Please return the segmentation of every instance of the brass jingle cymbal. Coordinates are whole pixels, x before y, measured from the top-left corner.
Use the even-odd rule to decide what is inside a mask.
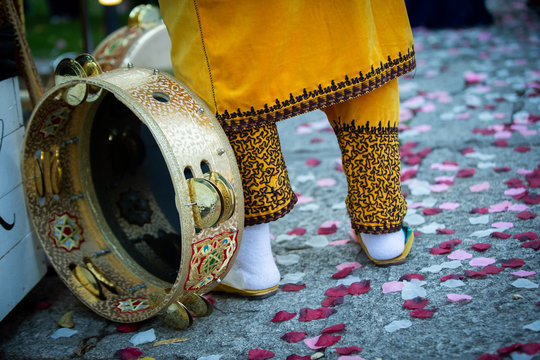
[[[236,199],[235,198],[234,190],[230,182],[218,172],[213,171],[205,174],[205,178],[208,180],[218,189],[222,203],[222,212],[220,217],[219,222],[228,220],[232,216],[234,212]]]
[[[65,58],[58,64],[55,70],[55,84],[58,85],[69,81],[86,77],[86,73],[81,65],[76,61],[69,58]],[[64,100],[70,105],[77,106],[85,100],[87,93],[87,85],[83,83],[78,83],[66,89],[63,94]]]
[[[198,317],[205,317],[210,315],[213,311],[213,305],[204,297],[194,293],[191,293],[188,297],[183,299],[182,303],[188,310],[192,312]]]
[[[100,74],[103,72],[101,67],[94,57],[89,54],[83,53],[76,57],[75,61],[80,64],[84,71],[87,77],[89,77]],[[88,85],[87,90],[87,96],[86,101],[91,102],[97,100],[100,96],[102,92],[102,88],[94,85]]]
[[[192,202],[194,219],[196,227],[200,229],[204,229],[212,227],[216,225],[221,217],[222,209],[222,202],[217,188],[210,181],[203,178],[192,178],[188,180],[188,184],[190,196]]]
[[[156,6],[149,4],[143,4],[137,6],[133,8],[129,15],[128,20],[128,27],[151,27],[157,24],[161,21],[161,15],[159,10]]]

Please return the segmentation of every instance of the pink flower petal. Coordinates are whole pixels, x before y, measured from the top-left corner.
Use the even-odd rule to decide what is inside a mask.
[[[488,182],[483,182],[469,187],[470,191],[473,192],[479,192],[487,190],[490,188],[490,183]]]
[[[527,277],[535,275],[537,273],[534,271],[530,271],[521,270],[511,273],[513,275],[519,277]]]
[[[504,195],[513,196],[521,194],[525,192],[527,190],[524,188],[511,188],[505,191],[504,190]]]
[[[443,192],[448,190],[449,189],[449,185],[441,183],[441,184],[430,185],[429,188],[432,192],[437,193]]]
[[[331,178],[324,178],[317,181],[317,185],[321,187],[327,187],[334,186],[337,182],[337,181]]]
[[[391,282],[387,282],[382,285],[382,289],[383,293],[385,293],[398,292],[402,290],[404,285],[403,282],[399,281],[389,281]]]
[[[460,203],[452,202],[447,202],[440,205],[439,208],[445,210],[453,210],[457,209],[460,205]]]
[[[462,294],[458,294],[450,293],[446,295],[448,299],[449,300],[453,302],[465,301],[469,301],[472,300],[472,297],[468,295]]]
[[[356,262],[345,262],[336,266],[336,267],[338,270],[342,270],[346,268],[350,267],[353,269],[357,269],[362,267],[362,265],[360,263]]]
[[[511,222],[496,222],[492,224],[493,229],[494,228],[511,228],[515,225]]]
[[[301,228],[296,228],[286,233],[289,235],[304,235],[306,232],[306,230],[307,229],[299,227]]]
[[[314,199],[313,197],[307,196],[298,196],[298,200],[297,203],[298,205],[303,204],[309,203],[313,201]]]
[[[474,258],[469,261],[469,265],[474,266],[480,266],[482,267],[490,265],[495,263],[496,261],[495,259],[483,257],[476,257],[478,258]]]
[[[327,244],[330,246],[335,246],[344,245],[351,241],[350,239],[344,239],[342,240],[338,240],[332,241]]]
[[[463,250],[459,249],[454,251],[450,254],[448,256],[449,259],[454,260],[464,260],[469,259],[473,257],[473,255]]]
[[[326,347],[320,345],[318,346],[316,345],[319,339],[322,335],[320,335],[312,338],[308,338],[304,339],[304,343],[311,349],[316,350]]]
[[[326,221],[319,227],[318,231],[318,235],[325,235],[332,234],[336,232],[339,225],[340,225],[341,221]]]
[[[319,165],[322,162],[319,159],[315,158],[308,158],[310,159],[306,160],[306,165],[314,167]]]

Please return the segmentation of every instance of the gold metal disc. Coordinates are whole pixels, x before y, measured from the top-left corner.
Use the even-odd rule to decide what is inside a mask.
[[[60,150],[58,147],[54,152],[50,164],[50,182],[53,194],[59,194],[61,190],[62,170],[60,162]]]
[[[193,319],[187,308],[180,302],[177,301],[170,304],[163,314],[160,315],[160,319],[168,326],[174,329],[180,330],[185,329],[189,327],[193,324]]]
[[[159,23],[161,19],[159,8],[150,4],[143,5],[139,5],[133,8],[129,15],[128,20],[128,27],[150,27]]]
[[[86,73],[80,64],[76,61],[69,58],[65,58],[58,64],[55,70],[55,84],[58,85],[69,81],[86,77]],[[64,91],[63,96],[64,100],[70,105],[77,106],[85,100],[87,93],[87,85],[83,83],[79,83],[70,87]]]
[[[198,317],[205,317],[210,315],[213,311],[213,305],[205,298],[197,294],[193,293],[186,298],[182,300],[182,304],[190,311],[194,313]]]
[[[219,193],[216,187],[208,180],[201,178],[192,178],[188,180],[189,191],[192,203],[196,203],[193,207],[194,218],[196,226],[200,229],[204,229],[209,228],[217,224],[221,216],[222,206]]]
[[[101,288],[98,281],[92,273],[86,268],[82,266],[73,264],[70,267],[75,279],[79,282],[79,284],[91,294],[97,297],[97,298],[101,298],[102,296]]]
[[[209,180],[218,190],[222,203],[222,212],[219,221],[220,222],[228,220],[233,215],[235,207],[235,197],[234,190],[232,186],[229,181],[218,172],[213,171],[205,174],[205,178]]]
[[[89,77],[100,74],[103,72],[100,65],[92,55],[84,53],[85,54],[81,54],[75,58],[75,61],[79,63],[83,69],[87,77]],[[94,85],[88,85],[87,92],[88,90],[86,101],[91,102],[97,100],[100,96],[102,92],[102,88]]]

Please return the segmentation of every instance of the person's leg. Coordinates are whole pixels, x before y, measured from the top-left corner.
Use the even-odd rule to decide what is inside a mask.
[[[405,238],[402,228],[402,222],[407,210],[407,205],[401,193],[399,144],[398,139],[399,104],[398,83],[397,79],[369,93],[354,99],[323,109],[335,131],[342,154],[343,167],[348,183],[348,191],[346,202],[353,229],[361,239],[371,257],[376,260],[385,260],[392,259],[403,253]]]
[[[297,200],[296,196],[291,188],[284,160],[282,154],[276,124],[270,124],[265,126],[227,134],[236,157],[242,181],[245,213],[245,227],[242,241],[235,261],[231,269],[222,282],[238,289],[255,291],[254,295],[258,295],[257,291],[263,291],[278,286],[280,275],[272,255],[268,222],[281,218],[291,210]]]

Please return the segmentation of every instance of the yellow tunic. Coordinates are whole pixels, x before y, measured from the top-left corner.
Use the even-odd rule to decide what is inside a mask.
[[[172,41],[171,55],[175,74],[208,103],[227,132],[236,131],[266,124],[347,100],[365,94],[410,71],[415,67],[413,38],[403,0],[160,0],[161,12]]]

